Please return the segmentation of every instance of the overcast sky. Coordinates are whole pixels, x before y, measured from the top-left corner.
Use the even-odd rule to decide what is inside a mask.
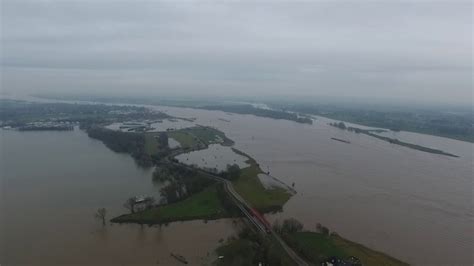
[[[2,4],[1,65],[3,93],[71,93],[124,95],[133,93],[139,95],[177,95],[282,96],[339,96],[363,98],[382,98],[431,102],[469,103],[473,100],[472,61],[472,2],[442,1],[280,1],[179,1],[45,0],[0,0]]]

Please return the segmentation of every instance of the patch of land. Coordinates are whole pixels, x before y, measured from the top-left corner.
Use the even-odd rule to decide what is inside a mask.
[[[125,222],[130,223],[153,224],[160,224],[178,221],[204,219],[209,220],[227,217],[229,216],[218,195],[218,189],[216,184],[207,188],[180,201],[173,203],[130,214],[122,215],[111,220],[112,222],[121,223]]]
[[[453,157],[459,157],[459,156],[436,149],[431,148],[415,144],[404,142],[397,139],[387,137],[375,134],[372,132],[380,132],[380,130],[371,130],[363,129],[352,127],[346,127],[342,121],[338,123],[330,123],[329,125],[345,130],[359,134],[364,134],[396,145],[403,146],[408,148],[425,152],[430,153]]]
[[[255,208],[262,212],[275,211],[280,210],[285,203],[291,198],[291,194],[288,190],[281,188],[277,188],[265,189],[265,188],[258,177],[258,175],[263,173],[258,164],[255,160],[243,152],[233,148],[233,151],[248,158],[246,162],[250,166],[241,170],[239,178],[233,181],[234,186],[236,191]]]
[[[288,120],[300,123],[311,124],[314,122],[309,116],[297,114],[292,112],[288,112],[283,110],[279,110],[267,109],[258,108],[250,104],[234,104],[230,105],[210,105],[198,107],[207,110],[217,110],[230,113],[244,114],[248,114],[263,117],[278,119]]]
[[[210,144],[219,143],[225,146],[229,146],[233,145],[233,141],[226,137],[224,133],[218,130],[211,127],[199,126],[194,127],[182,129],[168,132],[168,136],[174,139],[179,142],[182,148],[187,149],[202,149],[206,147]]]
[[[192,150],[201,150],[214,143],[220,143],[220,145],[232,145],[233,141],[227,138],[225,134],[213,128],[199,126],[172,131],[155,133],[128,133],[106,130],[112,134],[128,134],[135,137],[144,136],[139,140],[145,144],[140,146],[143,152],[152,158],[158,160],[154,175],[155,181],[168,184],[160,190],[165,203],[133,213],[122,215],[111,220],[115,222],[121,222],[151,224],[160,224],[170,222],[197,219],[214,219],[241,215],[239,211],[232,210],[234,206],[220,186],[211,179],[195,169],[180,164],[174,157]],[[241,196],[262,212],[281,210],[292,194],[283,188],[277,188],[265,189],[257,175],[262,172],[255,160],[239,150],[232,148],[232,152],[245,157],[248,167],[239,170],[238,166],[233,166],[222,172],[217,173],[202,169],[210,173],[232,181],[236,189]],[[180,143],[180,147],[170,151],[164,137],[171,137]]]
[[[152,155],[158,153],[162,147],[160,147],[160,144],[158,139],[157,139],[159,136],[159,134],[155,133],[146,133],[144,134],[145,140],[145,153],[149,155]]]
[[[326,235],[321,233],[304,231],[290,234],[287,238],[293,247],[301,253],[305,255],[306,259],[313,263],[318,264],[325,261],[329,258],[334,257],[350,260],[350,257],[355,257],[360,261],[362,265],[373,266],[388,265],[409,265],[385,254],[368,248],[362,245],[348,240],[336,235]]]
[[[19,128],[27,126],[32,123],[79,123],[81,128],[85,129],[92,125],[103,125],[118,122],[130,121],[139,119],[142,120],[152,120],[168,118],[169,116],[165,113],[153,111],[144,107],[95,104],[80,104],[58,103],[34,103],[25,101],[9,100],[0,99],[0,126],[8,126],[14,128]]]
[[[453,107],[435,108],[437,107],[425,108],[408,107],[366,106],[356,106],[338,105],[334,104],[330,105],[314,104],[277,104],[272,106],[276,108],[283,108],[297,112],[317,115],[333,119],[366,126],[378,128],[385,128],[394,131],[407,131],[449,138],[463,141],[474,142],[474,117],[472,108]]]

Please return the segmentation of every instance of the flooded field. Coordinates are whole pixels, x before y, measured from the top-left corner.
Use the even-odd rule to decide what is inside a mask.
[[[168,146],[172,149],[177,148],[181,146],[179,142],[172,138],[168,138]]]
[[[220,172],[226,170],[228,165],[237,164],[240,168],[244,168],[250,165],[245,162],[248,158],[247,157],[240,155],[234,152],[231,147],[223,146],[219,144],[212,144],[206,149],[202,150],[194,151],[176,156],[175,158],[182,163],[189,165],[195,165],[201,168],[215,169],[215,171]]]
[[[139,195],[159,196],[159,187],[152,183],[152,169],[146,170],[137,167],[130,156],[113,152],[106,148],[101,142],[91,139],[82,131],[58,132],[24,132],[0,130],[0,175],[2,216],[0,218],[0,260],[2,264],[55,265],[133,265],[181,265],[170,256],[170,252],[182,255],[192,264],[200,264],[211,259],[213,250],[219,245],[218,241],[232,234],[234,230],[231,220],[180,222],[161,227],[109,224],[104,228],[93,216],[96,210],[103,207],[107,209],[107,220],[127,211],[122,205],[128,197]],[[192,240],[199,239],[199,246]]]
[[[195,123],[189,120],[177,119],[164,119],[162,120],[153,121],[145,122],[141,122],[133,121],[121,123],[113,123],[105,127],[106,128],[119,131],[126,132],[142,131],[151,132],[159,132],[166,131],[175,130],[192,127],[197,125]]]

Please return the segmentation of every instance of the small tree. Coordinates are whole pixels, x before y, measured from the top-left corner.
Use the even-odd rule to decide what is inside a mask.
[[[94,216],[95,216],[95,218],[102,221],[103,226],[107,225],[106,224],[105,222],[106,218],[106,214],[107,212],[105,208],[99,208],[96,212]]]
[[[329,234],[329,230],[328,228],[324,226],[319,223],[317,223],[316,228],[318,232],[326,236],[330,235]]]
[[[135,211],[134,208],[136,203],[136,199],[134,197],[130,197],[132,198],[127,199],[123,206],[127,209],[132,213],[136,212]]]
[[[295,233],[303,230],[303,224],[297,220],[293,218],[290,218],[283,221],[282,230],[283,232],[288,233]]]
[[[241,172],[241,171],[240,167],[236,164],[231,164],[233,165],[227,165],[226,174],[225,172],[224,177],[230,180],[234,180],[238,178],[240,176]]]
[[[320,233],[324,235],[324,236],[328,236],[329,234],[329,229],[327,227],[323,226],[322,226],[320,230]]]

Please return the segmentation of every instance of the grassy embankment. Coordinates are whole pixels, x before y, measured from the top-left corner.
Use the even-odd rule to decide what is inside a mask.
[[[320,233],[303,231],[291,234],[289,237],[291,242],[290,245],[304,254],[304,256],[310,263],[319,264],[325,259],[330,257],[347,258],[351,256],[357,257],[363,265],[371,266],[394,265],[409,265],[405,263],[387,255],[381,252],[375,251],[357,243],[348,240],[336,235],[324,235]]]
[[[123,215],[112,219],[112,222],[116,222],[120,223],[125,222],[132,223],[153,224],[166,223],[176,221],[180,221],[202,219],[215,219],[228,216],[224,207],[217,194],[217,185],[213,185],[181,201],[151,209],[130,214]]]
[[[250,166],[241,170],[241,173],[239,178],[233,182],[236,191],[254,207],[263,212],[274,211],[281,209],[284,204],[288,201],[291,195],[287,190],[280,188],[265,189],[257,175],[263,173],[258,164],[255,160],[243,152],[233,148],[234,152],[248,158],[246,162]]]

